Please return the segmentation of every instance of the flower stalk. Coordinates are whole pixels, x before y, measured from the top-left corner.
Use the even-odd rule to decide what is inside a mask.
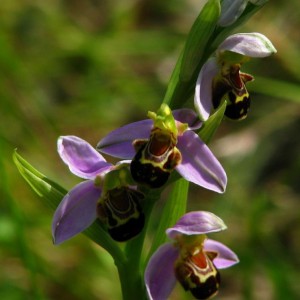
[[[160,190],[155,190],[148,193],[144,203],[145,203],[143,209],[147,217],[144,228],[140,234],[135,238],[128,242],[125,247],[126,262],[120,265],[117,265],[123,296],[123,300],[136,299],[147,299],[146,292],[143,280],[143,276],[142,267],[143,263],[142,258],[143,248],[147,230],[153,208],[156,202],[160,197]]]

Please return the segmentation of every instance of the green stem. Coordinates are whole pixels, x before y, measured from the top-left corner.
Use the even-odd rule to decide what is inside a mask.
[[[112,239],[104,228],[103,224],[101,224],[100,220],[97,219],[90,227],[86,229],[83,233],[101,247],[105,249],[112,257],[115,261],[122,263],[126,262],[126,258],[122,250],[119,246],[118,243],[113,240]]]
[[[144,271],[152,254],[163,244],[167,241],[167,236],[165,232],[167,228],[169,228],[174,225],[181,216],[186,212],[187,204],[188,191],[189,187],[189,182],[182,178],[180,178],[173,182],[170,188],[170,192],[167,199],[165,201],[161,214],[161,218],[154,237],[150,251],[148,251],[147,256],[142,267],[143,272]]]
[[[144,201],[144,212],[146,217],[144,229],[142,231],[137,237],[127,243],[125,250],[125,252],[127,259],[126,261],[122,263],[116,262],[120,279],[123,298],[123,300],[139,299],[140,300],[147,299],[146,294],[145,288],[143,280],[143,275],[141,272],[141,258],[145,238],[150,217],[153,207],[156,201],[160,196],[160,191],[149,191]]]
[[[128,260],[125,264],[121,264],[117,263],[116,264],[118,270],[119,278],[121,286],[122,296],[123,300],[131,300],[133,299],[146,300],[147,298],[144,287],[141,274],[132,268],[132,267]]]

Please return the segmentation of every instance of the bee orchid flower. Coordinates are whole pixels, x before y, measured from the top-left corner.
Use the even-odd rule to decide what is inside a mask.
[[[225,114],[229,119],[238,120],[244,119],[247,115],[250,105],[250,97],[245,85],[248,82],[253,80],[252,76],[248,74],[240,72],[241,65],[251,57],[256,58],[261,58],[266,57],[276,52],[276,50],[268,38],[259,33],[240,33],[229,36],[219,46],[216,52],[216,57],[210,58],[203,66],[200,71],[196,84],[194,102],[195,108],[198,113],[201,120],[206,121],[213,111],[219,107],[225,100],[227,104]]]
[[[190,109],[182,109],[172,112],[168,106],[163,104],[157,113],[148,112],[150,119],[140,121],[126,125],[113,131],[101,140],[97,145],[97,149],[103,153],[124,159],[131,159],[131,173],[136,182],[141,184],[145,184],[153,188],[161,187],[167,180],[170,174],[174,169],[183,177],[187,180],[208,189],[221,193],[225,191],[227,179],[224,169],[208,147],[192,129],[198,129],[201,125],[195,112]]]
[[[54,244],[59,244],[67,240],[81,232],[87,228],[99,217],[107,227],[108,232],[114,240],[121,241],[127,240],[135,236],[142,230],[144,223],[144,218],[139,201],[143,198],[143,195],[131,186],[132,180],[130,176],[128,165],[121,163],[115,166],[107,162],[102,155],[95,150],[90,144],[78,137],[74,136],[61,136],[58,140],[58,152],[63,161],[67,164],[72,173],[86,180],[78,184],[66,194],[57,208],[54,214],[52,224],[52,232]]]
[[[173,227],[169,228],[166,232],[171,241],[160,246],[150,259],[145,271],[144,278],[149,300],[155,300],[168,299],[177,281],[181,284],[186,291],[190,291],[196,299],[208,299],[217,294],[220,284],[220,274],[219,269],[227,268],[239,262],[238,258],[235,253],[226,246],[219,242],[207,238],[207,234],[220,231],[226,229],[226,226],[222,220],[212,213],[204,211],[198,211],[185,214]]]

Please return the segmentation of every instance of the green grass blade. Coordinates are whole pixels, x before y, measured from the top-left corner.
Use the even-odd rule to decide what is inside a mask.
[[[293,84],[293,83],[275,79],[255,76],[255,80],[249,85],[249,91],[252,91],[260,93],[264,95],[282,99],[283,100],[287,100],[300,103],[300,86],[296,84]]]

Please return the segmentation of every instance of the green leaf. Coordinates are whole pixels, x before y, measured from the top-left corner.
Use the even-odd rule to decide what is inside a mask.
[[[178,59],[175,67],[171,76],[167,89],[163,102],[163,103],[168,104],[171,109],[173,109],[175,108],[172,102],[172,98],[176,95],[180,93],[180,92],[177,90],[181,88],[180,84],[179,74],[180,74],[182,58],[182,53],[181,53]]]
[[[169,197],[165,201],[165,205],[164,205],[160,219],[159,225],[157,229],[156,234],[153,240],[151,249],[150,249],[146,263],[144,267],[146,267],[147,263],[151,256],[156,250],[159,246],[167,241],[167,237],[165,232],[167,228],[172,227],[178,220],[181,217],[186,213],[187,199],[188,194],[189,182],[182,178],[170,185],[171,191]]]
[[[195,21],[191,29],[186,42],[182,60],[181,64],[180,79],[183,81],[189,81],[193,75],[197,67],[201,61],[206,47],[207,43],[214,32],[217,23],[220,15],[220,0],[209,0],[206,4]]]
[[[58,206],[64,196],[68,192],[56,183],[49,179],[44,175],[38,171],[32,166],[23,158],[15,151],[13,155],[13,160],[18,169],[20,173],[26,181],[31,187],[39,196],[43,198],[43,203],[53,210]]]
[[[224,101],[222,105],[210,116],[208,120],[204,122],[204,123],[200,129],[199,134],[200,138],[207,144],[209,143],[214,135],[220,124],[223,118],[226,107],[226,101]]]
[[[67,192],[66,190],[56,183],[48,178],[44,175],[38,171],[23,158],[15,151],[13,155],[13,160],[18,169],[20,173],[33,190],[40,196],[44,204],[46,205],[54,211],[57,207]],[[113,241],[106,231],[102,226],[98,219],[88,228],[83,232],[86,236],[105,249],[116,259],[120,261],[124,261],[124,256],[117,243]]]
[[[206,49],[214,33],[220,12],[220,5],[219,0],[210,0],[205,5],[194,23],[188,36],[185,47],[179,57],[169,82],[163,102],[169,105],[173,109],[180,108],[190,97],[193,93],[197,77],[202,65],[211,53],[208,53]]]

